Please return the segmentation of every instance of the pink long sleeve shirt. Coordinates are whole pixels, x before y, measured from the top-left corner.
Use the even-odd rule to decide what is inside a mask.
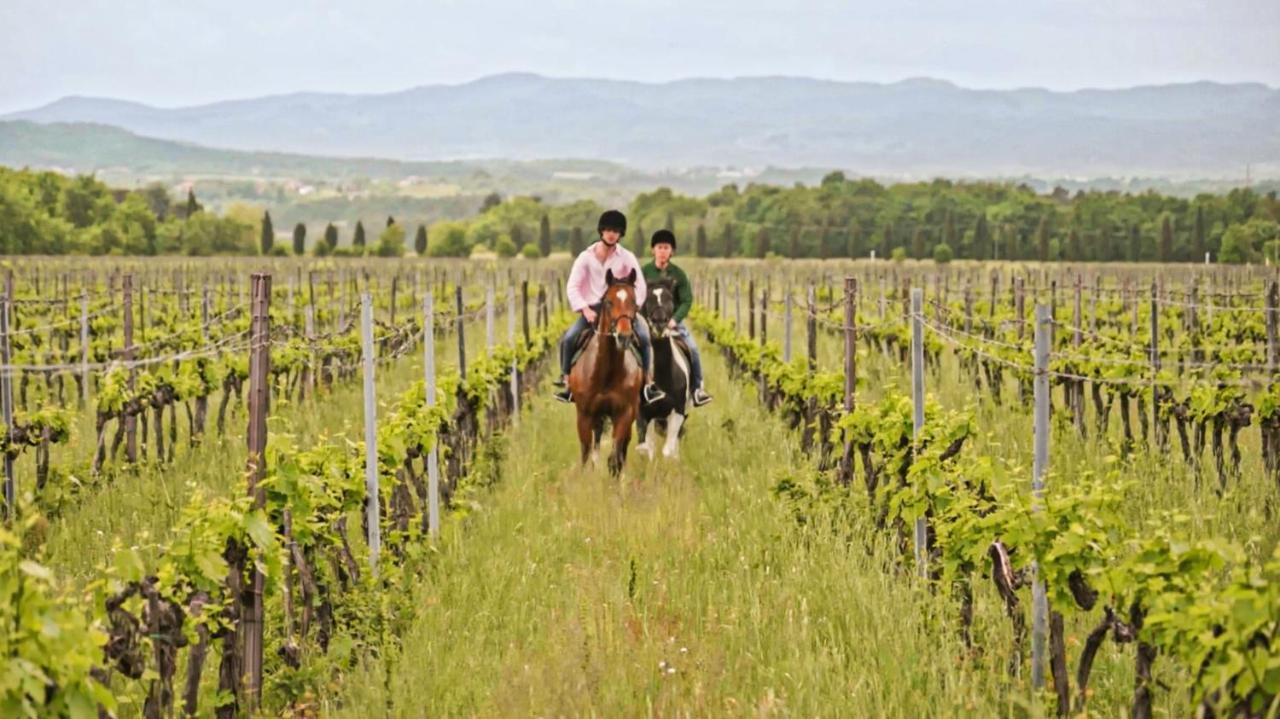
[[[606,273],[610,270],[616,278],[626,277],[633,269],[636,274],[635,290],[637,307],[643,306],[647,293],[647,288],[642,270],[634,254],[619,244],[603,264],[596,258],[595,248],[598,243],[594,243],[577,256],[572,267],[567,284],[566,292],[571,309],[575,312],[599,303],[607,288]]]

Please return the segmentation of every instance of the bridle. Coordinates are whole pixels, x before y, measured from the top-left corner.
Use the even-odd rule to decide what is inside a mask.
[[[624,318],[630,319],[634,327],[636,321],[637,311],[633,308],[615,316],[613,310],[614,306],[611,300],[609,291],[607,290],[601,302],[601,310],[598,314],[597,319],[596,334],[607,335],[620,345],[625,341],[629,343],[635,341],[635,335],[625,336],[621,335],[617,329],[618,322]],[[606,314],[610,319],[610,324],[606,333],[604,326]]]

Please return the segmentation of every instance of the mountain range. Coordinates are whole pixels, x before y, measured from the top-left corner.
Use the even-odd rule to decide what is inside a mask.
[[[0,118],[45,123],[98,123],[149,137],[235,150],[420,161],[575,158],[608,161],[648,170],[695,167],[825,167],[878,176],[1104,176],[1231,177],[1280,175],[1280,91],[1261,84],[1192,83],[1109,90],[1050,91],[1042,89],[978,90],[935,79],[914,79],[893,83],[846,82],[787,77],[682,80],[664,83],[558,78],[513,72],[456,85],[431,85],[383,94],[298,93],[164,109],[130,101],[74,96]]]

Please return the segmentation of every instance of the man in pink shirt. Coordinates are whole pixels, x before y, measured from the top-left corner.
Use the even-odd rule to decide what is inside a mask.
[[[606,276],[610,270],[614,277],[625,277],[634,271],[636,278],[636,304],[639,308],[645,301],[647,289],[642,270],[635,255],[619,244],[626,231],[626,218],[621,212],[610,210],[602,214],[598,223],[599,242],[594,243],[576,257],[566,287],[570,308],[580,316],[562,338],[560,345],[562,376],[556,384],[564,387],[554,395],[561,401],[572,402],[572,397],[567,382],[573,350],[581,332],[595,324],[601,300],[607,287]],[[641,315],[633,325],[639,342],[644,374],[643,400],[647,403],[661,400],[666,394],[652,382],[652,354],[649,328]]]

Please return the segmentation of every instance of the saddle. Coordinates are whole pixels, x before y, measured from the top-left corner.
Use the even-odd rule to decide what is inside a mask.
[[[595,334],[595,329],[592,327],[588,327],[580,333],[575,345],[571,348],[569,367],[573,368],[584,352],[591,339]],[[643,366],[638,343],[634,343],[630,348],[631,353],[635,359],[638,366]],[[687,348],[685,351],[687,356]]]

